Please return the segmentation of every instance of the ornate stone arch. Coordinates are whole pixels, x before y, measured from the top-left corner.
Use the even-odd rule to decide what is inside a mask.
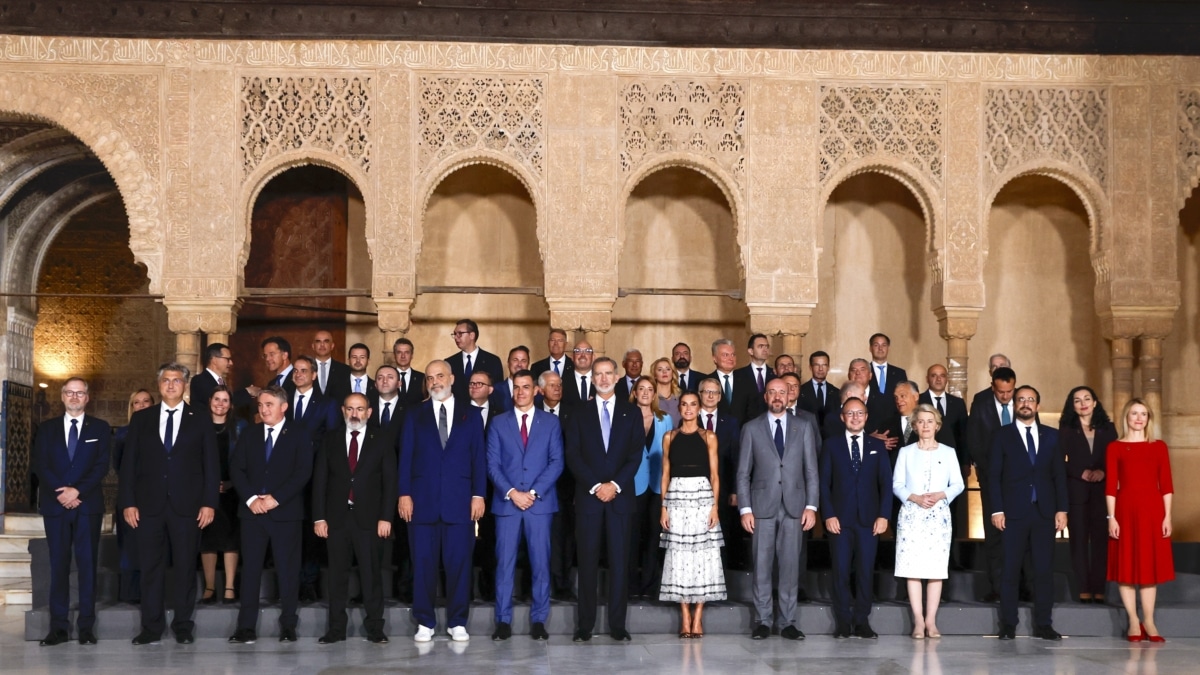
[[[65,163],[89,158],[92,154],[79,140],[60,127],[49,127],[18,138],[0,147],[0,209],[4,206],[19,190],[43,172]]]
[[[731,210],[738,247],[739,276],[744,280],[748,263],[746,256],[746,226],[743,215],[745,211],[743,197],[731,175],[723,169],[713,159],[685,152],[673,152],[659,155],[635,168],[626,179],[614,204],[617,229],[617,250],[621,251],[628,227],[625,218],[626,206],[633,191],[649,175],[666,169],[678,167],[690,169],[704,176],[714,183],[723,194]]]

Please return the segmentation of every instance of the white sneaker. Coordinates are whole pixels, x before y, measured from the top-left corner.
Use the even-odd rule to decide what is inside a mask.
[[[459,642],[465,642],[469,640],[469,636],[464,626],[457,626],[449,628],[449,634],[452,641]]]
[[[434,628],[422,626],[419,626],[418,630],[414,637],[414,641],[420,643],[426,643],[431,641],[434,636]]]

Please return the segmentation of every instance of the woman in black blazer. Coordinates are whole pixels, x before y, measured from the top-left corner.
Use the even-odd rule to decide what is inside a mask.
[[[1064,405],[1060,421],[1060,446],[1065,454],[1069,502],[1068,518],[1070,547],[1075,578],[1078,585],[1078,596],[1081,603],[1104,603],[1105,597],[1108,542],[1105,499],[1105,462],[1107,445],[1117,439],[1117,432],[1094,391],[1088,386],[1078,386],[1071,390]]]

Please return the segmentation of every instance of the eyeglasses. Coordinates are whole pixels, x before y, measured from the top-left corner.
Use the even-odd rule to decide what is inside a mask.
[[[470,331],[455,331],[450,334],[453,337],[462,337],[473,333]]]
[[[719,395],[722,393],[718,390],[714,390],[710,389],[711,390],[703,390],[699,392],[702,395]]]
[[[66,390],[62,392],[63,396],[70,398],[85,398],[89,395],[87,391],[78,391]]]
[[[1034,397],[1019,397],[1015,399],[1017,403],[1036,403],[1037,399]]]
[[[480,387],[489,386],[491,386],[486,383],[480,382],[470,382],[468,386],[470,387],[468,388],[476,388]]]
[[[867,411],[856,410],[854,411],[847,411],[842,414],[847,417],[854,418],[863,417],[867,417]]]
[[[229,361],[233,361],[232,356],[228,356],[218,355],[217,356],[213,356],[210,358],[219,359],[223,359]]]
[[[594,350],[591,348],[582,349],[580,348],[573,349],[573,353],[578,354],[584,353],[589,354],[593,354]]]
[[[184,384],[184,380],[180,378],[165,378],[160,379],[160,383],[167,384],[173,384],[182,385]]]

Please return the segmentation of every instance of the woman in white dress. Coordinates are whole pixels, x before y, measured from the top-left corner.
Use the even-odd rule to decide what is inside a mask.
[[[937,442],[935,436],[942,423],[941,416],[934,406],[922,403],[912,413],[908,422],[917,431],[918,441],[901,449],[893,473],[893,492],[902,502],[897,524],[897,546],[895,576],[905,578],[914,622],[913,639],[941,637],[935,620],[943,582],[948,576],[948,560],[952,539],[950,502],[963,492],[964,485],[954,449]],[[928,580],[923,609],[922,580]]]

